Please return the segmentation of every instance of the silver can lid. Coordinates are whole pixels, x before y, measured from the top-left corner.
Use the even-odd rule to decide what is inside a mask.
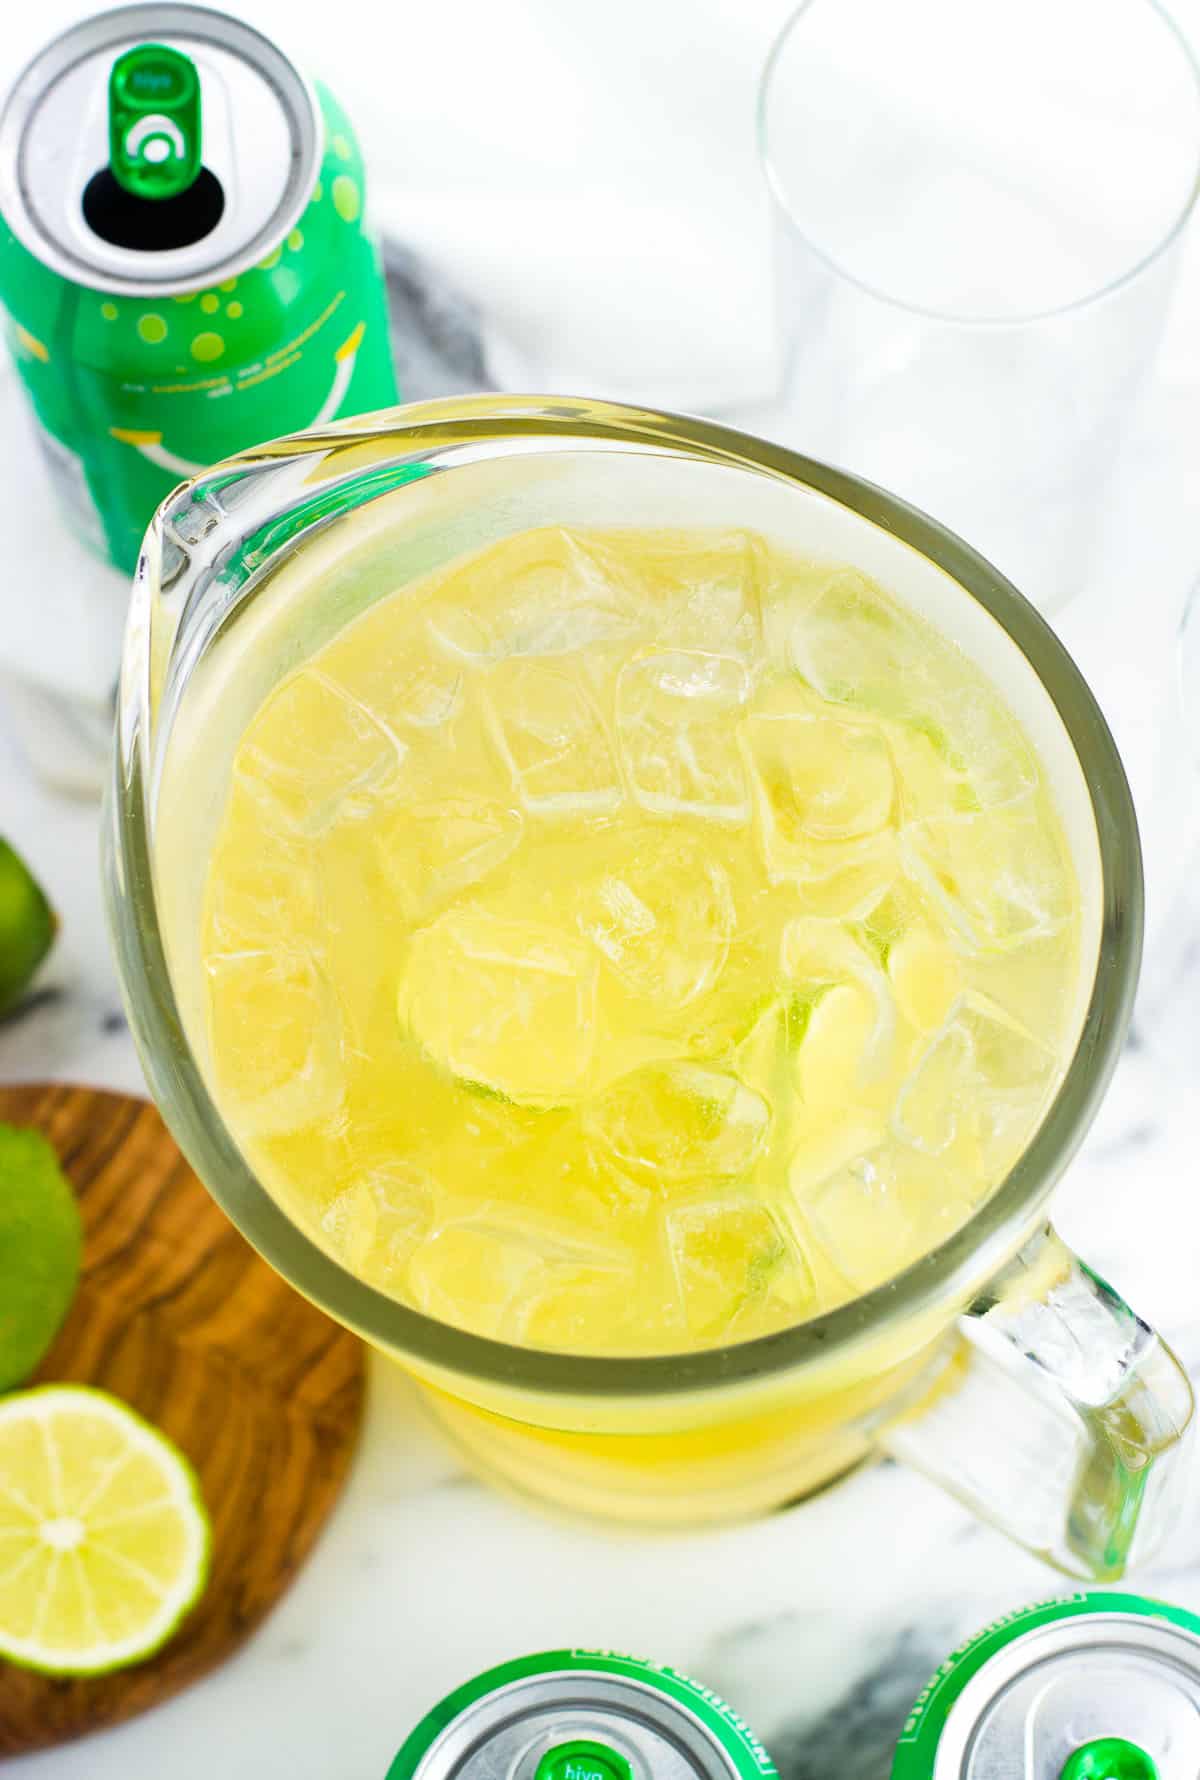
[[[203,7],[184,4],[136,4],[95,16],[66,31],[40,52],[19,76],[0,113],[0,211],[19,240],[41,261],[70,281],[116,294],[150,296],[189,292],[241,273],[273,251],[303,213],[315,184],[322,151],[320,117],[314,93],[292,62],[263,35],[234,17]],[[220,183],[225,205],[211,231],[190,245],[150,251],[110,243],[92,230],[83,217],[82,196],[91,178],[109,163],[108,81],[117,57],[142,43],[163,44],[190,57],[200,75],[204,164]]]
[[[1003,1647],[972,1676],[951,1707],[941,1731],[931,1780],[1053,1780],[1078,1775],[1079,1780],[1109,1780],[1112,1776],[1164,1780],[1194,1780],[1200,1772],[1200,1637],[1175,1623],[1122,1612],[1100,1613],[1043,1624]]]
[[[429,1749],[417,1768],[413,1780],[652,1780],[739,1780],[739,1766],[693,1715],[640,1681],[584,1670],[566,1674],[545,1674],[516,1681],[468,1707]]]

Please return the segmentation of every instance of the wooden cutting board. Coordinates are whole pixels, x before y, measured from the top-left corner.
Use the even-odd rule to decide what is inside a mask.
[[[178,1443],[199,1474],[214,1533],[212,1572],[205,1595],[170,1643],[149,1661],[114,1675],[52,1681],[0,1662],[0,1756],[42,1748],[117,1723],[162,1702],[224,1661],[252,1632],[294,1578],[340,1495],[362,1421],[365,1373],[363,1345],[288,1287],[235,1231],[187,1165],[154,1108],[142,1099],[68,1086],[0,1087],[0,1121],[39,1127],[52,1142],[79,1198],[85,1228],[84,1277],[68,1317],[32,1383],[71,1381],[102,1387],[126,1401]]]

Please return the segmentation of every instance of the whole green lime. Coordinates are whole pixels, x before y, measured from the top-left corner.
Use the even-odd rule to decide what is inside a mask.
[[[81,1221],[73,1190],[61,1171],[54,1149],[40,1132],[0,1124],[0,1392],[24,1382],[48,1349],[72,1301],[78,1281],[82,1249]]]
[[[51,946],[57,927],[57,920],[43,891],[20,857],[4,839],[0,837],[0,1014],[4,1013],[21,995]]]

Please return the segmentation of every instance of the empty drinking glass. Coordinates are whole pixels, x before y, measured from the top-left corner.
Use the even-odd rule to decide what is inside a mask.
[[[759,120],[761,152],[774,200],[781,314],[787,349],[788,442],[879,481],[961,532],[1045,610],[1061,604],[1080,588],[1130,404],[1155,352],[1183,229],[1195,200],[1200,169],[1200,70],[1175,24],[1152,0],[865,0],[804,0],[777,41],[762,79]]]

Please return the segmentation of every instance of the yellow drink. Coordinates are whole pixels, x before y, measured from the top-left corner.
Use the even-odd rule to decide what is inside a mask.
[[[1040,1122],[1072,1045],[1079,970],[1079,897],[1067,845],[1032,747],[992,687],[956,647],[853,569],[795,559],[747,532],[522,532],[381,600],[277,684],[239,740],[206,884],[202,942],[209,1074],[222,1117],[287,1213],[358,1276],[438,1319],[516,1344],[584,1354],[675,1353],[742,1340],[803,1320],[885,1280],[948,1235],[1004,1176]],[[799,1417],[806,1439],[830,1416],[828,1405]]]

